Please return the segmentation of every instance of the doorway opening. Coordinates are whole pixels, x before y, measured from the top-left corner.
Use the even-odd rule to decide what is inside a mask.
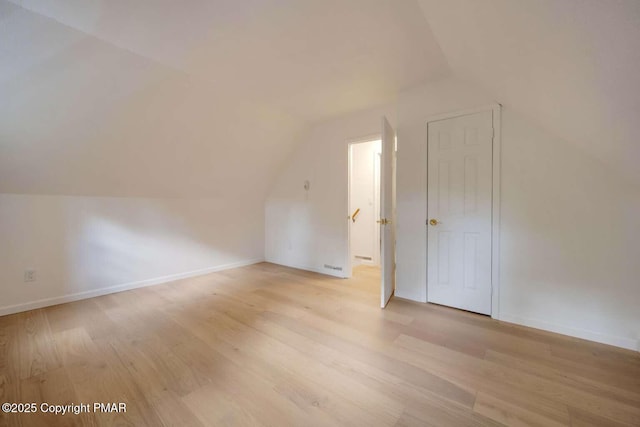
[[[349,177],[348,181],[349,229],[349,263],[351,267],[351,274],[354,279],[363,279],[363,283],[369,283],[372,292],[380,293],[380,277],[381,245],[380,226],[378,222],[380,209],[381,145],[380,136],[368,139],[349,143]]]
[[[377,269],[379,273],[379,285],[380,307],[385,308],[394,293],[395,287],[395,167],[397,143],[395,131],[385,116],[381,116],[381,133],[376,137],[352,141],[348,145],[348,188],[347,205],[348,209],[346,277],[352,277],[353,273],[352,265]],[[355,227],[361,227],[364,240],[360,241],[357,236],[353,236]],[[358,161],[362,157],[362,168],[369,171],[361,175],[369,178],[360,179],[360,167]],[[366,182],[363,193],[356,188],[358,181]],[[368,153],[363,156],[357,155],[361,151]]]

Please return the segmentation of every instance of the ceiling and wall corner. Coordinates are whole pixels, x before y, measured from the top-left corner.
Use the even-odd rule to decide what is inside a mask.
[[[190,0],[178,2],[168,0],[52,2],[38,0],[0,1],[0,194],[0,208],[0,274],[1,314],[263,260],[264,256],[264,201],[271,186],[311,124],[393,101],[399,91],[449,72],[443,57],[415,1],[361,0],[344,1],[246,0]],[[25,287],[22,278],[25,268],[37,269],[38,281]],[[323,188],[312,183],[312,192]]]
[[[70,3],[35,0],[0,1],[0,155],[0,192],[47,194],[161,197],[214,197],[236,195],[264,198],[283,161],[291,152],[301,131],[312,123],[393,101],[400,90],[449,72],[443,57],[415,1],[392,2],[385,0],[301,2],[291,0],[230,2],[225,0],[152,1],[128,2],[97,0]]]
[[[638,138],[640,131],[640,45],[640,2],[633,0],[602,1],[598,0],[547,0],[525,1],[497,0],[419,0],[426,20],[443,51],[454,74],[483,88],[497,100],[520,113],[533,122],[609,166],[611,171],[640,186],[640,144]]]

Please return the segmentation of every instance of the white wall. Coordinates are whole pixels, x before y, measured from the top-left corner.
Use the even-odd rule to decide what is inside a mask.
[[[640,179],[638,135],[640,131],[640,97],[636,88],[640,87],[640,2],[636,0],[603,1],[599,0],[482,0],[419,0],[424,15],[446,58],[453,75],[474,82],[507,105],[517,109],[526,117],[559,137],[571,142],[631,178]]]
[[[395,123],[395,107],[389,106],[369,110],[350,115],[312,127],[299,143],[297,150],[284,166],[271,191],[265,205],[265,257],[267,261],[289,266],[311,270],[344,278],[346,273],[348,254],[347,237],[349,216],[347,195],[348,159],[348,140],[381,134],[381,116],[386,115],[391,123]],[[308,192],[303,189],[304,180],[309,180],[311,185]],[[340,268],[341,270],[328,269],[324,264]]]
[[[236,200],[210,199],[159,199],[51,196],[0,194],[0,315],[57,303],[170,280],[260,261],[263,257],[264,216],[262,200],[240,202]],[[23,273],[26,268],[36,268],[37,282],[23,283]]]
[[[501,291],[498,317],[504,320],[637,350],[640,333],[640,289],[637,285],[640,271],[637,255],[640,251],[640,223],[637,219],[640,208],[640,187],[579,148],[554,136],[523,118],[508,106],[504,106],[502,115],[501,252]],[[345,237],[347,230],[347,140],[379,132],[379,115],[393,115],[393,106],[349,116],[316,126],[305,137],[277,180],[266,203],[266,259],[272,262],[343,277],[345,272],[325,268],[324,263],[344,268],[348,254]],[[431,115],[481,106],[495,101],[492,97],[462,81],[453,78],[407,91],[398,99],[397,236],[397,271],[396,296],[426,302],[426,118]],[[304,179],[310,179],[311,189],[307,194],[303,188]]]
[[[499,319],[633,349],[639,349],[640,327],[640,289],[637,285],[640,272],[637,256],[640,252],[640,220],[640,186],[627,180],[603,163],[587,155],[577,147],[553,136],[523,118],[506,105],[502,117],[501,248],[501,285]],[[493,102],[492,98],[458,80],[448,79],[437,83],[408,91],[400,96],[398,110],[397,241],[397,273],[396,296],[426,302],[426,118],[430,115],[480,106]]]

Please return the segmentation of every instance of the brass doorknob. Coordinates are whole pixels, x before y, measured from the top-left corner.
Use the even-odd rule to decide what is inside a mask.
[[[438,223],[439,222],[435,219],[430,219],[429,224],[432,226],[436,226]]]

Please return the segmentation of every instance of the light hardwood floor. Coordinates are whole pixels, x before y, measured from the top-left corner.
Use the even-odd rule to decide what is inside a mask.
[[[442,307],[394,299],[384,311],[378,307],[377,269],[361,268],[352,280],[341,280],[264,263],[248,267],[9,316],[0,317],[0,402],[29,402],[59,404],[94,402],[126,402],[126,414],[84,414],[78,415],[0,414],[0,425],[133,425],[137,426],[234,425],[310,426],[317,425],[374,426],[538,425],[543,426],[640,426],[640,357],[638,353],[499,322],[486,317]]]

